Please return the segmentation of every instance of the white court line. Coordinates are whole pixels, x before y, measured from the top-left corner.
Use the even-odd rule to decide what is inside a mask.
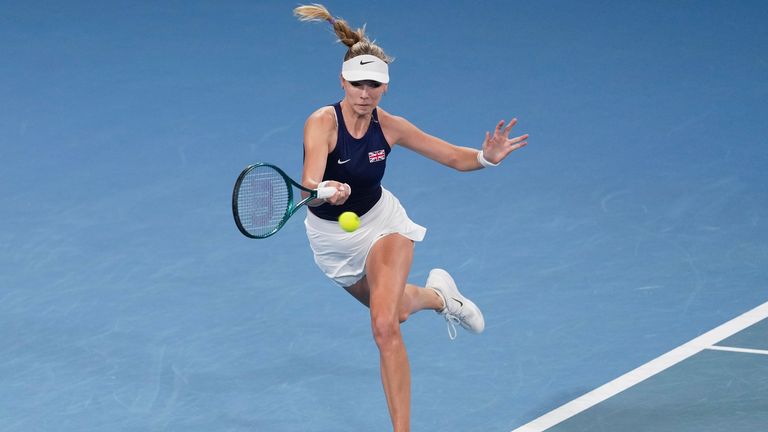
[[[711,348],[717,343],[734,334],[768,317],[768,302],[759,306],[737,317],[645,364],[600,387],[516,429],[511,432],[542,432],[607,399],[649,378],[706,349]]]
[[[768,355],[768,350],[751,349],[732,347],[721,346],[715,345],[717,346],[712,346],[705,349],[712,350],[725,351],[741,353],[748,353],[753,354]]]

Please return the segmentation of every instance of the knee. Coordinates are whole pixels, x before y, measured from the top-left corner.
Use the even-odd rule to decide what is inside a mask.
[[[382,316],[372,315],[372,326],[373,336],[376,343],[380,350],[388,348],[402,341],[399,324],[397,317],[389,316]]]

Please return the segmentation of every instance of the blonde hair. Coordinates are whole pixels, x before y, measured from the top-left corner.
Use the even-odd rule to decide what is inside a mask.
[[[333,17],[326,7],[320,4],[314,4],[310,5],[303,5],[294,9],[294,14],[302,21],[325,21],[331,24],[339,40],[338,41],[349,47],[344,57],[345,61],[360,55],[366,54],[375,56],[387,63],[391,63],[394,59],[386,54],[384,50],[366,37],[364,27],[353,30],[346,21],[340,18]]]

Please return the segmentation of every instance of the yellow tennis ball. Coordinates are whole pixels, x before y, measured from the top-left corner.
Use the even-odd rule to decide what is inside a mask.
[[[344,230],[348,232],[352,232],[358,229],[360,225],[360,221],[358,216],[355,212],[347,211],[340,215],[338,220],[340,227]]]

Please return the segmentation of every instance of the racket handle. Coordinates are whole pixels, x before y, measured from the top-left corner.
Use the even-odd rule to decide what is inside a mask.
[[[320,199],[325,199],[329,198],[334,195],[337,191],[337,188],[333,187],[319,187],[317,190],[317,198]]]

